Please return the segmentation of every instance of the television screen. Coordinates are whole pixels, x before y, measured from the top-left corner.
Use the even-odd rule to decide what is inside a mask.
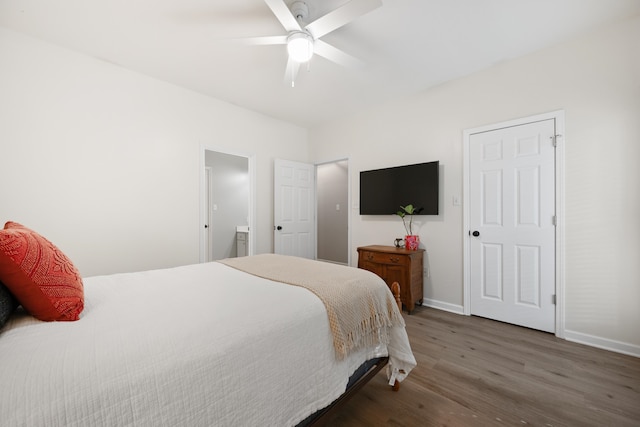
[[[401,166],[360,172],[360,215],[382,215],[395,214],[403,206],[411,204],[417,209],[422,208],[420,215],[438,215],[439,181],[439,161]]]

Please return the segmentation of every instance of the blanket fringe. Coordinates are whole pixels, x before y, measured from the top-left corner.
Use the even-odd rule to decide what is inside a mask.
[[[342,340],[336,339],[334,333],[334,344],[337,359],[340,360],[347,356],[351,351],[365,347],[375,346],[381,344],[388,345],[390,341],[390,328],[395,327],[405,327],[404,320],[398,310],[391,308],[384,316],[379,311],[371,317],[365,319],[360,323],[354,329],[350,330]]]

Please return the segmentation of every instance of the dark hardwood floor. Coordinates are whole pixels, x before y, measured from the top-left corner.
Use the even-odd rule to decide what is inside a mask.
[[[384,371],[379,374],[340,409],[327,423],[331,426],[612,426],[640,426],[640,359],[558,339],[554,335],[476,317],[463,316],[418,306],[412,315],[404,314],[411,343],[418,365],[403,383],[399,392],[394,392],[387,386]]]

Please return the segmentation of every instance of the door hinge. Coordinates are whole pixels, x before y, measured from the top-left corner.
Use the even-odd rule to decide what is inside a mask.
[[[552,217],[552,222],[553,226],[557,226],[557,217],[558,216],[554,215]]]
[[[558,142],[557,139],[563,136],[560,134],[556,134],[550,137],[553,147],[557,147]]]
[[[556,294],[553,294],[552,297],[552,304],[555,305],[556,305]]]

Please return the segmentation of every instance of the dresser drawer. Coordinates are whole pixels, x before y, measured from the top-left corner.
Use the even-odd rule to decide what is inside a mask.
[[[407,257],[394,254],[390,253],[385,253],[369,251],[361,251],[360,255],[363,261],[372,262],[372,263],[390,265],[405,265],[410,261]]]

